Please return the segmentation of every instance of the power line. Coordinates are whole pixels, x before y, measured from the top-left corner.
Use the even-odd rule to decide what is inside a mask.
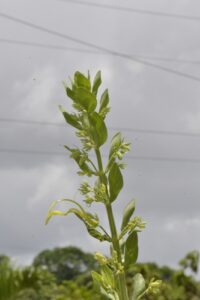
[[[56,46],[57,45],[39,43],[35,42],[30,42],[18,40],[0,38],[0,43],[5,43],[17,45],[26,46],[37,47],[47,49],[60,50],[65,51],[69,51],[81,53],[87,53],[99,55],[100,54],[109,55],[109,53],[102,52],[93,50],[80,48],[68,47],[60,45]],[[129,56],[139,58],[151,60],[169,62],[183,63],[190,64],[200,64],[200,60],[181,59],[177,58],[155,56],[149,55],[143,55],[136,53],[132,53],[134,54],[128,54]]]
[[[200,159],[181,158],[177,157],[169,157],[149,156],[134,156],[126,155],[127,160],[128,159],[135,160],[157,161],[158,162],[169,162],[188,163],[200,163]],[[37,150],[26,150],[22,149],[6,148],[0,148],[0,153],[14,154],[18,154],[37,155],[41,155],[60,156],[66,156],[66,153],[62,152],[54,151],[49,151],[43,150],[45,151]],[[103,157],[106,157],[106,155],[103,155]]]
[[[154,129],[147,129],[129,128],[120,128],[115,127],[115,128],[110,127],[110,129],[118,131],[125,130],[123,131],[134,132],[148,134],[165,135],[179,136],[188,137],[200,137],[200,133],[195,133],[179,131],[160,130]]]
[[[147,134],[166,135],[180,136],[187,137],[200,137],[200,133],[196,133],[179,131],[160,130],[154,129],[144,129],[134,128],[112,127],[108,127],[108,129],[117,131],[121,131],[134,132]],[[23,119],[5,118],[0,118],[0,122],[13,123],[23,124],[30,125],[50,126],[52,126],[64,127],[68,124],[64,123],[53,122],[43,121],[27,120]]]
[[[56,126],[63,127],[67,124],[63,123],[53,122],[43,121],[27,120],[22,119],[6,118],[0,118],[0,122],[17,123],[21,124],[36,125],[43,125],[41,126],[45,125]]]
[[[22,24],[28,27],[36,29],[50,34],[79,44],[90,47],[94,49],[108,53],[116,57],[120,57],[126,59],[137,62],[143,65],[147,66],[164,71],[168,73],[177,75],[178,76],[190,79],[194,81],[196,81],[200,82],[200,77],[199,77],[189,74],[176,70],[166,67],[144,60],[139,59],[131,56],[127,54],[115,51],[102,46],[97,45],[93,43],[89,42],[64,34],[58,32],[35,24],[15,17],[5,14],[0,12],[0,17],[13,21],[17,23]]]
[[[179,14],[175,14],[162,12],[158,11],[160,12],[150,10],[138,9],[129,7],[125,7],[113,5],[104,4],[94,3],[89,1],[69,0],[60,0],[63,2],[69,2],[75,4],[81,4],[81,5],[94,7],[112,10],[115,10],[123,12],[133,13],[145,15],[150,15],[154,16],[171,18],[180,19],[191,21],[200,21],[200,17],[198,16],[192,16]]]
[[[181,158],[177,157],[169,157],[147,156],[131,156],[127,155],[126,158],[136,160],[154,161],[161,162],[170,162],[187,163],[200,163],[200,159]]]
[[[102,52],[92,50],[88,49],[68,47],[64,46],[58,46],[50,44],[46,44],[34,42],[29,42],[25,41],[17,40],[8,39],[0,38],[0,42],[3,43],[13,44],[26,46],[30,46],[44,48],[52,49],[56,50],[73,51],[87,53],[98,54],[102,54]],[[106,54],[105,52],[104,54]]]
[[[2,153],[15,154],[13,153],[18,154],[25,154],[32,155],[30,154],[37,155],[44,155],[59,156],[63,156],[67,154],[63,152],[54,151],[50,151],[32,150],[16,149],[12,148],[0,148],[0,152]]]

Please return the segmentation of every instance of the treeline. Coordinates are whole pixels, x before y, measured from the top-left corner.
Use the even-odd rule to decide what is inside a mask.
[[[93,286],[90,271],[98,269],[98,265],[92,254],[83,252],[81,249],[74,247],[68,247],[64,248],[56,248],[52,250],[46,250],[38,254],[33,261],[31,266],[20,268],[15,266],[10,258],[5,255],[0,255],[0,300],[70,300],[74,299],[79,300],[107,300],[96,292]],[[132,279],[134,274],[139,272],[149,281],[152,277],[162,279],[163,283],[159,295],[149,295],[143,298],[143,300],[200,300],[200,283],[195,278],[194,274],[198,272],[199,254],[197,251],[192,251],[185,256],[180,262],[176,270],[166,266],[160,267],[154,263],[142,263],[138,264],[128,272],[127,279],[130,290],[132,285]]]

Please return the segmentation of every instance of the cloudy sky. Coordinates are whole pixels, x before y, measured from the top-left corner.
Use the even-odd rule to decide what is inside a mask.
[[[200,5],[198,0],[176,0],[172,2],[164,0],[129,0],[91,1],[91,3],[122,6],[133,10],[108,9],[96,6],[76,4],[66,0],[44,0],[40,1],[26,0],[0,0],[0,90],[1,96],[0,119],[0,252],[13,256],[21,263],[27,263],[41,250],[58,246],[77,245],[87,251],[106,250],[105,246],[88,237],[85,228],[73,217],[53,219],[48,226],[44,225],[45,216],[51,201],[65,196],[80,199],[76,191],[81,181],[76,174],[77,168],[65,153],[62,144],[76,144],[73,131],[65,125],[57,107],[60,103],[69,109],[69,102],[63,89],[62,81],[67,79],[77,70],[84,72],[90,70],[92,77],[99,68],[102,72],[103,88],[109,88],[111,100],[111,112],[108,119],[109,133],[111,137],[119,129],[132,144],[132,150],[126,160],[128,166],[124,172],[125,182],[124,189],[114,206],[118,225],[120,221],[122,208],[133,197],[137,202],[137,214],[147,221],[147,228],[140,236],[140,261],[155,261],[161,264],[175,265],[189,250],[200,249],[200,219],[199,215],[200,203],[200,100],[200,42],[199,35],[200,21],[198,13]],[[96,50],[98,47],[133,56],[133,60]],[[105,216],[102,206],[97,206],[99,213],[106,224]],[[83,44],[73,42],[67,36],[83,41]],[[34,25],[49,29],[51,33],[43,30],[34,28]],[[186,17],[170,17],[166,14],[182,15]],[[89,47],[87,43],[98,45],[96,49]],[[20,20],[31,23],[31,26],[23,25]],[[161,14],[145,13],[145,11],[158,12]]]

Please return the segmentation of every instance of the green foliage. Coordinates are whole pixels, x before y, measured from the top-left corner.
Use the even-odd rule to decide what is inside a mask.
[[[114,258],[108,258],[99,253],[95,254],[96,261],[92,254],[86,253],[76,247],[60,248],[61,252],[57,251],[59,248],[53,250],[49,250],[55,258],[52,263],[45,263],[46,259],[45,250],[35,258],[33,265],[29,267],[19,268],[13,266],[11,260],[5,256],[4,264],[0,264],[0,300],[92,300],[118,299],[115,289],[116,286],[113,265],[117,268],[117,261],[114,254]],[[134,264],[126,273],[126,278],[130,300],[140,299],[141,300],[200,300],[200,282],[196,281],[194,277],[186,275],[182,269],[175,270],[167,266],[159,267],[154,263],[145,263],[141,264]],[[70,280],[61,280],[59,272],[54,273],[55,269],[59,269],[61,262],[66,263],[66,265],[71,262],[67,276]],[[92,285],[92,276],[96,285],[97,291],[95,291]],[[101,271],[97,267],[96,259],[101,266]],[[53,269],[51,274],[48,270],[50,265]],[[63,259],[63,253],[67,255],[67,259]],[[34,266],[36,258],[38,263],[37,267]],[[161,284],[158,278],[162,279],[163,283]],[[90,270],[97,270],[92,272],[91,277]],[[85,266],[85,261],[87,261],[87,266]],[[60,268],[60,272],[65,269]]]
[[[108,132],[105,119],[109,110],[109,96],[107,88],[99,97],[98,92],[102,82],[101,77],[101,72],[98,71],[92,83],[89,73],[87,76],[77,71],[74,76],[70,86],[64,84],[67,95],[72,101],[73,113],[69,113],[62,106],[60,109],[66,122],[71,126],[76,129],[76,135],[79,139],[81,143],[81,147],[72,148],[67,145],[64,146],[69,152],[72,159],[74,159],[79,168],[78,174],[82,176],[94,177],[93,186],[84,180],[79,189],[80,193],[84,196],[84,202],[90,207],[94,201],[103,204],[106,211],[109,224],[109,234],[101,224],[97,214],[92,214],[76,201],[66,198],[52,203],[47,216],[46,223],[50,220],[52,216],[66,216],[72,213],[82,221],[90,235],[101,242],[108,241],[111,251],[111,258],[107,259],[100,255],[96,256],[100,263],[100,272],[93,271],[92,275],[95,285],[101,293],[110,299],[117,300],[129,300],[128,292],[125,278],[127,270],[136,263],[138,255],[138,232],[144,229],[145,224],[140,217],[132,217],[136,204],[132,201],[125,209],[122,221],[121,231],[118,232],[113,213],[112,204],[118,197],[123,187],[124,183],[123,176],[121,171],[124,167],[122,160],[124,156],[130,149],[130,144],[125,142],[120,132],[116,133],[112,138],[107,162],[105,167],[103,166],[101,148],[106,142],[108,138]],[[70,202],[74,206],[64,211],[55,209],[56,205],[61,201]],[[96,161],[91,159],[91,154],[92,150],[96,157]],[[151,286],[146,286],[146,292],[150,290]],[[134,300],[140,299],[136,295]]]
[[[55,280],[54,276],[45,270],[38,268],[32,267],[18,268],[14,267],[9,259],[0,264],[0,300],[23,300],[21,299],[28,300],[38,300],[37,291],[41,290],[48,286],[48,290],[55,284]]]
[[[92,88],[92,92],[96,97],[99,88],[102,82],[101,79],[101,73],[102,72],[98,71],[94,79],[94,80]]]
[[[109,96],[107,88],[103,93],[100,100],[99,114],[104,120],[107,114],[110,110],[109,105],[108,107],[109,103]]]
[[[117,163],[113,163],[113,164],[110,170],[108,178],[109,182],[110,194],[110,201],[113,202],[117,197],[123,187],[123,178],[119,167]]]
[[[123,231],[123,229],[127,226],[129,222],[131,217],[133,214],[135,210],[135,201],[133,200],[131,200],[124,209],[123,213],[123,217],[121,227],[121,231]]]
[[[74,83],[71,89],[67,87],[66,90],[68,97],[72,99],[74,108],[75,108],[79,111],[86,111],[91,113],[92,112],[95,110],[97,103],[97,101],[95,95],[89,91],[90,90],[84,88],[82,85],[78,85],[78,82]]]
[[[128,237],[125,243],[125,247],[124,251],[125,253],[124,255],[125,259],[125,263],[124,265],[126,269],[128,269],[133,265],[136,263],[138,256],[138,236],[136,232],[132,232]]]
[[[101,273],[99,273],[92,271],[92,276],[96,289],[108,298],[112,300],[119,300],[116,288],[116,284],[115,277],[112,271],[108,266],[104,264],[101,268]]]
[[[76,116],[77,115],[70,114],[61,106],[59,106],[59,108],[63,115],[67,123],[72,126],[80,130],[81,130],[81,126]]]
[[[8,300],[19,291],[20,287],[19,282],[21,282],[20,273],[17,269],[16,271],[12,266],[8,257],[4,256],[1,256],[0,271],[0,300]]]
[[[90,133],[91,139],[92,139],[94,143],[94,147],[99,147],[103,145],[106,142],[107,138],[107,129],[104,122],[103,118],[96,112],[93,112],[93,113],[89,115],[89,120],[90,127],[88,131]]]
[[[195,250],[190,252],[179,262],[180,266],[181,266],[185,269],[189,268],[190,269],[195,273],[199,272],[198,271],[198,270],[200,255],[198,251]]]
[[[146,290],[146,286],[144,278],[140,273],[137,273],[133,278],[133,289],[132,298],[133,300],[136,299],[140,299],[145,291]]]
[[[35,258],[33,262],[33,266],[44,268],[56,276],[58,282],[60,283],[64,280],[71,280],[81,274],[92,270],[97,268],[97,263],[94,258],[92,254],[86,253],[76,247],[67,247],[63,248],[56,248],[52,250],[45,250],[38,254]]]
[[[31,288],[26,288],[28,289],[24,289],[17,293],[18,294],[14,296],[16,297],[12,300],[38,300],[38,295],[37,291]]]
[[[9,266],[11,262],[10,263],[10,258],[8,256],[4,255],[0,255],[0,267],[4,265]]]
[[[131,292],[133,285],[132,278],[135,273],[140,273],[144,277],[151,288],[148,294],[145,293],[141,299],[144,300],[200,300],[200,283],[198,282],[191,276],[186,275],[183,270],[174,270],[166,266],[162,267],[158,267],[155,263],[147,263],[145,264],[138,264],[133,266],[131,270],[127,273],[128,277],[127,278],[129,289]],[[155,281],[157,278],[162,279],[163,284],[159,286],[159,292],[155,295],[153,292],[152,287],[155,288],[160,283]],[[155,278],[154,282],[151,282],[151,278]]]

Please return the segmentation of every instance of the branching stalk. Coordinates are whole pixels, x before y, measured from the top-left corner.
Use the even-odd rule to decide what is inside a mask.
[[[150,291],[156,293],[160,284],[160,281],[150,281],[148,288],[142,275],[139,273],[133,276],[132,287],[129,291],[126,282],[126,275],[128,270],[133,267],[137,260],[138,254],[138,232],[144,228],[145,224],[140,217],[132,218],[135,208],[135,201],[131,200],[124,209],[121,226],[121,230],[118,234],[113,213],[112,204],[117,198],[123,187],[123,176],[121,171],[124,167],[123,161],[123,157],[130,149],[130,144],[125,142],[123,138],[119,132],[114,135],[111,142],[107,163],[104,170],[100,148],[106,143],[108,136],[108,132],[105,121],[106,116],[109,111],[109,95],[107,89],[97,98],[98,90],[101,84],[101,73],[98,71],[92,83],[90,75],[86,76],[79,72],[75,72],[74,78],[71,82],[71,87],[65,86],[66,92],[72,103],[75,112],[70,113],[60,106],[60,109],[64,117],[66,122],[76,130],[76,135],[80,140],[82,147],[71,148],[65,144],[65,148],[69,151],[71,158],[75,161],[79,168],[78,175],[90,177],[94,176],[98,178],[93,185],[86,181],[82,182],[79,191],[84,197],[84,202],[90,206],[94,202],[103,204],[106,210],[110,231],[110,235],[108,235],[106,230],[100,225],[98,214],[93,214],[85,209],[78,202],[68,199],[61,199],[74,205],[66,211],[54,210],[55,206],[61,201],[54,201],[50,207],[46,220],[46,224],[54,216],[65,216],[72,214],[82,221],[90,235],[98,241],[110,243],[111,255],[110,259],[100,253],[96,253],[95,257],[100,266],[99,272],[92,271],[92,276],[95,286],[99,292],[105,295],[108,299],[117,300],[139,300],[145,294]],[[96,155],[97,165],[89,158],[89,150],[94,150]],[[130,295],[129,299],[128,291]]]
[[[119,263],[122,264],[121,252],[115,222],[113,214],[112,206],[110,203],[106,203],[105,205],[111,233],[113,250],[114,249],[116,251],[118,260]],[[128,295],[126,283],[125,275],[124,271],[118,275],[117,276],[118,287],[119,287],[120,300],[129,300]],[[104,173],[102,161],[101,154],[99,149],[96,149],[95,151],[97,159],[100,175],[101,173],[100,178],[101,182],[105,184],[106,188],[107,195],[109,198],[107,182],[105,173]]]

